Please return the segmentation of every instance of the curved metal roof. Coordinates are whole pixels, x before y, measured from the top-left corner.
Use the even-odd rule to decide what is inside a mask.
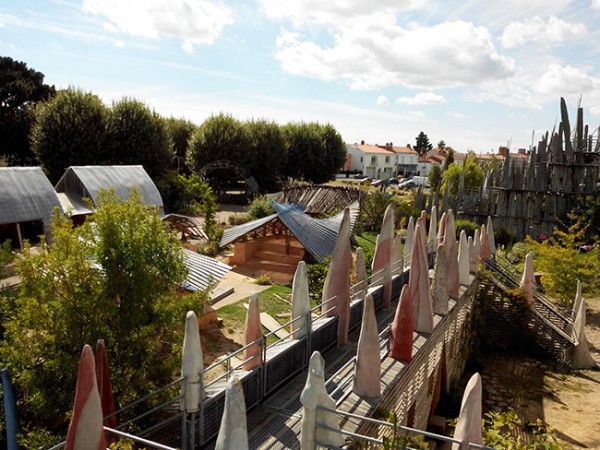
[[[16,223],[41,220],[47,225],[51,222],[52,213],[55,207],[61,208],[60,202],[52,185],[40,167],[0,167],[0,224]]]
[[[163,209],[163,201],[156,186],[142,165],[114,165],[112,166],[72,166],[68,168],[56,185],[56,192],[65,192],[71,199],[75,194],[81,198],[88,197],[96,204],[101,190],[113,189],[117,197],[123,200],[129,198],[132,188],[137,188],[143,203],[149,205],[156,205],[162,213]]]
[[[217,283],[227,272],[231,270],[231,267],[213,258],[193,252],[184,248],[184,261],[188,270],[188,274],[185,281],[182,283],[182,287],[190,291],[203,290]]]
[[[330,255],[333,251],[343,216],[343,211],[327,219],[316,219],[304,213],[302,206],[294,204],[282,204],[272,201],[276,214],[225,230],[220,246],[226,245],[278,217],[283,223],[313,257],[319,261]],[[348,206],[350,210],[350,227],[352,231],[359,213],[359,202],[354,202]]]

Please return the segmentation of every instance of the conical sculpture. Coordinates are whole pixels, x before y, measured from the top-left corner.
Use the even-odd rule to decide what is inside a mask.
[[[249,450],[248,440],[245,398],[242,385],[238,378],[234,375],[228,381],[225,396],[225,404],[218,436],[215,446],[215,450],[229,450],[233,449],[240,450]]]
[[[356,294],[359,299],[364,299],[366,295],[368,287],[368,276],[365,261],[363,249],[359,246],[356,250],[355,267],[355,274],[356,282],[355,287],[357,294]]]
[[[413,313],[415,332],[431,333],[433,330],[433,316],[432,303],[429,280],[429,270],[427,262],[427,256],[425,253],[424,235],[419,223],[415,229],[415,233],[411,258],[411,266],[408,285],[409,293],[413,306]]]
[[[96,347],[96,377],[98,385],[98,389],[101,400],[101,404],[103,417],[111,416],[104,420],[104,426],[114,429],[118,426],[118,419],[116,415],[111,415],[116,411],[110,378],[108,359],[105,343],[103,339],[98,339]],[[117,441],[116,435],[109,434],[106,439],[108,445]]]
[[[589,350],[589,343],[585,334],[586,318],[586,306],[585,301],[583,298],[579,303],[579,307],[573,326],[573,334],[576,340],[575,345],[570,349],[569,354],[571,362],[571,367],[575,369],[588,369],[595,368],[596,364]]]
[[[389,356],[401,362],[408,363],[412,360],[413,332],[414,328],[413,311],[412,302],[407,284],[405,284],[402,289],[393,321],[390,327],[390,337],[389,341],[390,345]]]
[[[402,241],[402,237],[399,233],[394,239],[392,254],[392,275],[398,274],[402,274],[404,270],[404,262]]]
[[[411,255],[414,237],[415,225],[413,216],[411,216],[408,223],[407,228],[405,239],[404,250],[404,260],[405,268],[410,267]]]
[[[429,230],[428,237],[428,248],[435,252],[437,249],[437,244],[436,240],[437,236],[437,206],[434,205],[431,209],[430,218]]]
[[[259,340],[263,337],[263,333],[260,316],[258,293],[252,293],[250,299],[246,317],[245,325],[244,329],[245,343],[246,348],[243,351],[243,357],[245,362],[243,366],[244,370],[250,371],[262,364],[262,347]]]
[[[491,257],[494,257],[496,253],[495,235],[494,234],[493,222],[491,216],[488,216],[487,220],[486,231],[487,231]]]
[[[292,339],[299,339],[307,334],[307,318],[310,313],[310,307],[309,286],[307,272],[307,267],[305,261],[300,261],[297,266],[292,285],[292,302],[291,300],[292,321],[291,325]]]
[[[529,306],[533,306],[534,302],[533,288],[534,280],[534,267],[533,262],[534,256],[532,252],[530,252],[526,255],[524,269],[522,277],[520,284],[520,288],[524,294],[526,302]]]
[[[383,309],[389,309],[391,304],[392,290],[391,265],[394,240],[394,232],[395,214],[393,205],[389,204],[386,209],[382,224],[381,231],[377,243],[373,260],[373,273],[383,271]]]
[[[470,257],[467,238],[465,230],[462,230],[460,234],[459,245],[458,259],[459,277],[460,284],[466,286],[470,284]]]
[[[380,397],[380,392],[381,365],[379,339],[373,299],[372,295],[368,294],[365,299],[360,334],[358,342],[356,360],[353,381],[353,392],[360,396],[369,397]]]
[[[446,226],[446,232],[444,238],[444,242],[447,254],[448,294],[454,298],[458,298],[460,283],[458,261],[458,254],[455,222],[453,212],[450,208],[447,213]]]
[[[433,300],[433,312],[437,314],[444,315],[448,314],[448,298],[447,275],[447,260],[445,244],[443,243],[439,243],[437,249],[437,254],[434,269],[434,275],[431,289]]]
[[[467,242],[468,242],[469,258],[469,271],[472,273],[476,273],[478,270],[478,258],[476,254],[474,239],[472,236],[469,236]]]
[[[441,217],[437,234],[437,238],[438,242],[439,243],[443,242],[445,238],[447,222],[447,217],[448,217],[446,212],[444,212]]]
[[[482,430],[482,385],[479,373],[475,373],[468,382],[463,395],[460,412],[457,422],[454,434],[454,438],[462,441],[463,445],[456,443],[452,443],[452,450],[460,450],[464,448],[468,448],[468,444],[474,444],[483,445]]]
[[[203,363],[203,357],[197,317],[193,311],[188,311],[186,315],[184,338],[182,356],[182,364],[181,375],[186,379],[185,389],[182,388],[184,396],[181,401],[180,409],[188,413],[193,413],[199,411],[199,407],[204,395],[204,391],[202,373],[204,368]]]
[[[491,251],[489,237],[485,225],[481,225],[480,241],[481,245],[480,252],[480,258],[484,261],[491,258]]]

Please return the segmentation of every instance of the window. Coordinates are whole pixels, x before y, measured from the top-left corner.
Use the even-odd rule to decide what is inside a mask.
[[[390,156],[386,156],[385,159],[385,163],[389,163],[390,161]]]
[[[362,164],[363,160],[363,157],[360,157],[360,161]]]
[[[371,164],[376,164],[377,162],[377,157],[375,156],[371,156]]]

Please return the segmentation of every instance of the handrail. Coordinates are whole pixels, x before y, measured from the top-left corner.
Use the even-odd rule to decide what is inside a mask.
[[[114,429],[104,426],[104,431],[123,437],[125,437],[136,442],[146,445],[150,445],[154,448],[161,450],[178,450],[174,448],[167,446],[139,437],[130,434],[119,430]]]

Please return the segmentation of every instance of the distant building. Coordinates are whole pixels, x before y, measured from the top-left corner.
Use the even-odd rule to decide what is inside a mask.
[[[391,143],[383,145],[373,145],[365,144],[363,140],[360,144],[347,144],[347,153],[351,158],[351,170],[359,172],[365,177],[376,179],[384,179],[400,175],[407,176],[416,174],[418,163],[418,155],[410,146],[402,147],[394,146]]]

